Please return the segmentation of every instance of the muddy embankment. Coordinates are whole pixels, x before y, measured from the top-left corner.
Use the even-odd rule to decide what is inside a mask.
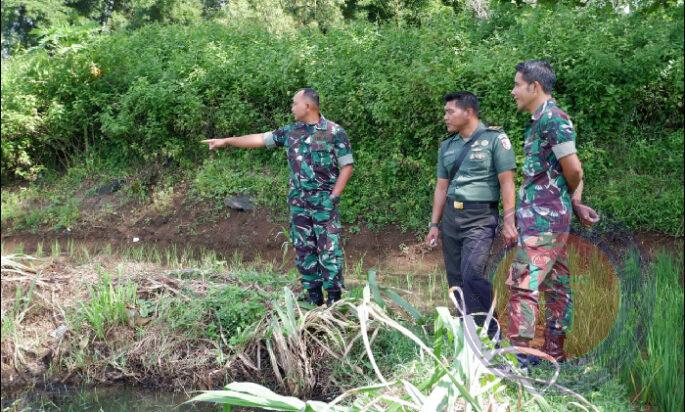
[[[214,260],[231,262],[239,255],[242,265],[271,263],[284,275],[292,265],[293,254],[285,236],[286,221],[265,210],[231,211],[217,217],[214,209],[197,205],[190,207],[177,199],[173,212],[162,215],[119,208],[108,217],[102,215],[62,230],[40,230],[36,233],[3,228],[2,239],[5,257],[18,249],[31,256],[40,251],[46,257],[35,261],[18,260],[20,266],[4,268],[2,276],[2,384],[3,390],[53,382],[72,384],[121,382],[174,389],[215,387],[228,380],[243,377],[258,381],[274,380],[266,353],[242,354],[228,343],[228,337],[221,335],[217,341],[188,335],[169,327],[169,319],[161,319],[159,304],[170,301],[188,302],[215,286],[233,284],[245,289],[264,288],[225,271],[197,267],[204,252],[211,251]],[[346,233],[344,244],[349,271],[353,268],[362,272],[373,266],[388,274],[443,274],[441,247],[431,250],[423,246],[418,236],[391,226],[377,231],[363,228]],[[134,285],[138,302],[144,302],[145,308],[128,305],[126,320],[106,327],[100,337],[91,326],[78,327],[84,303],[92,300],[93,286],[102,282],[102,272],[118,274],[112,286]],[[577,235],[620,255],[627,247],[636,247],[645,258],[662,249],[680,252],[684,240],[651,233],[631,233],[626,230],[599,235],[586,232]],[[121,256],[133,248],[158,250],[148,256],[162,256],[170,250],[186,256],[188,266],[171,268],[168,262],[135,262]],[[492,251],[493,261],[502,255],[501,243],[498,238]]]

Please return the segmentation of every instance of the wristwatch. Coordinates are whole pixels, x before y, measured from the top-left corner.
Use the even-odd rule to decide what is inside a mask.
[[[329,198],[335,206],[336,205],[338,204],[340,200],[340,196],[334,195],[330,195]]]
[[[434,228],[434,227],[437,228],[440,226],[438,225],[440,224],[436,223],[431,222],[430,224],[429,222],[429,229]]]

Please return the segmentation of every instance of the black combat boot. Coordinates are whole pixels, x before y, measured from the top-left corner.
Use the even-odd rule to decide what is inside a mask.
[[[545,341],[543,346],[542,351],[554,358],[558,363],[564,363],[567,359],[564,349],[565,334],[554,331],[546,327],[544,335]]]
[[[516,357],[519,363],[519,367],[526,373],[530,372],[531,368],[540,364],[541,360],[539,357],[533,355],[521,353],[517,353]],[[530,340],[522,338],[511,338],[510,341],[511,345],[526,348],[530,347]]]
[[[327,306],[331,306],[334,302],[339,301],[341,298],[341,291],[342,290],[339,289],[335,290],[327,290],[327,298],[326,302]]]
[[[321,286],[320,286],[308,289],[309,301],[309,303],[316,306],[320,306],[324,304],[324,299],[322,290]]]

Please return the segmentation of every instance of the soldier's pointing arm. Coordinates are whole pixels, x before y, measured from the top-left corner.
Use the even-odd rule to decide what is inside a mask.
[[[231,137],[215,139],[210,139],[202,141],[202,143],[208,144],[210,150],[214,150],[222,147],[231,146],[239,148],[244,148],[279,147],[284,145],[286,140],[289,126],[285,126],[276,130],[263,133],[258,133],[235,137]]]
[[[222,147],[231,146],[239,148],[257,148],[266,146],[264,139],[264,133],[258,133],[256,134],[251,134],[242,136],[203,140],[202,143],[208,144],[210,150],[214,150]]]

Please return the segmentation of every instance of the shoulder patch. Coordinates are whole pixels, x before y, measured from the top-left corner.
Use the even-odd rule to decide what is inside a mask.
[[[510,141],[508,137],[505,133],[500,133],[497,137],[502,146],[505,150],[511,150],[512,146]]]
[[[485,129],[485,133],[483,134],[484,138],[486,135],[488,139],[493,140],[500,134],[504,134],[504,130],[503,129],[499,127],[490,126]]]

